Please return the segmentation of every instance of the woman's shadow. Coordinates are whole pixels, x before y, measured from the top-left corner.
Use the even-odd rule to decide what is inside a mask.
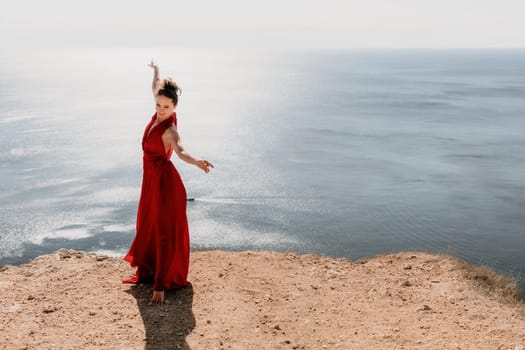
[[[186,287],[177,290],[165,292],[165,302],[160,305],[150,305],[150,301],[152,294],[152,286],[148,284],[131,285],[131,288],[126,291],[135,297],[144,323],[146,341],[145,350],[162,349],[191,349],[186,341],[186,336],[191,333],[195,326],[195,318],[192,311],[193,291],[191,284]]]

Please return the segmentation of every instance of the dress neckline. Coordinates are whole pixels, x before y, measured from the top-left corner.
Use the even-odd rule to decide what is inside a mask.
[[[157,128],[165,123],[167,124],[169,121],[169,124],[172,124],[174,120],[174,112],[171,116],[164,120],[155,124],[155,123],[158,119],[157,114],[154,115],[146,131],[145,139],[147,139],[153,132]]]

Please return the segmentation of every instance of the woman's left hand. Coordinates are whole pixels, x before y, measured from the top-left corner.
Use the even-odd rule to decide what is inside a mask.
[[[208,173],[210,170],[210,168],[214,168],[214,167],[209,161],[205,160],[199,160],[196,165],[206,173]]]

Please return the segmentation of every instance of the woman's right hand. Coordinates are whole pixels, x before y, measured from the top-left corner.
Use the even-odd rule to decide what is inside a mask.
[[[156,70],[158,69],[158,65],[152,60],[151,61],[148,65],[150,67]]]
[[[152,90],[154,97],[156,94],[156,92],[157,86],[159,82],[159,69],[157,64],[152,60],[151,61],[148,65],[149,67],[153,68],[154,72],[153,73]]]

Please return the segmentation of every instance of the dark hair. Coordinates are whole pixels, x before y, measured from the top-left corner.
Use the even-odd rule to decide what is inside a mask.
[[[164,96],[170,98],[173,102],[174,105],[177,105],[178,100],[178,96],[182,95],[181,94],[181,90],[177,85],[176,83],[171,80],[171,78],[169,78],[159,81],[159,82],[156,89],[156,95],[159,96]]]

